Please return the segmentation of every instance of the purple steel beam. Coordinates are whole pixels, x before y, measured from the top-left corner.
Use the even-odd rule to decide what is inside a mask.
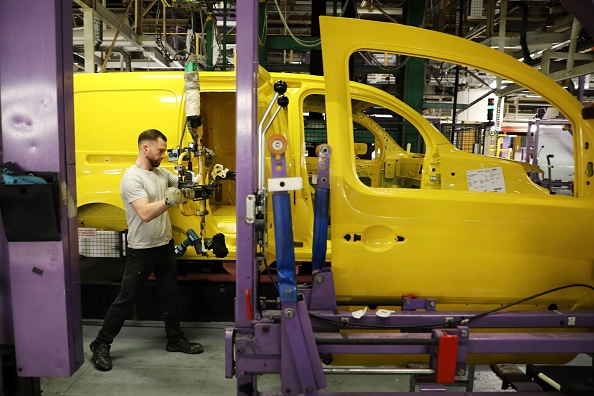
[[[459,339],[459,344],[464,346],[463,358],[467,354],[482,354],[505,353],[515,354],[536,353],[548,354],[561,353],[594,353],[594,333],[576,333],[545,332],[527,333],[472,333]],[[429,354],[436,342],[430,333],[314,333],[318,353],[329,354],[349,353],[384,354]],[[236,341],[237,359],[237,371],[242,373],[278,373],[278,366],[271,362],[280,359],[281,349],[281,325],[272,322],[256,324],[254,334],[238,337]],[[265,369],[257,369],[251,362],[265,360],[267,364]]]
[[[575,18],[579,21],[582,26],[590,36],[590,37],[594,39],[594,18],[591,16],[594,15],[594,0],[562,0],[562,2],[565,6]]]
[[[236,103],[236,165],[237,169],[236,186],[237,205],[236,203],[237,241],[235,323],[237,327],[251,327],[246,302],[246,290],[248,291],[251,304],[251,309],[255,312],[257,293],[256,287],[257,277],[257,266],[255,260],[255,252],[254,229],[253,224],[246,224],[246,197],[256,191],[256,164],[257,99],[258,60],[257,53],[258,1],[253,0],[237,2],[237,41],[236,82],[237,86]]]
[[[325,388],[326,383],[318,351],[316,347],[314,336],[304,300],[297,302],[282,302],[283,317],[281,324],[281,386],[286,395],[309,394],[317,394],[317,390]]]
[[[0,285],[5,285],[5,287],[0,287],[0,345],[14,345],[14,336],[12,326],[12,319],[8,269],[8,259],[7,250],[8,246],[6,240],[2,221],[0,221]],[[5,389],[4,384],[3,370],[0,369],[0,392]],[[2,156],[2,148],[1,129],[0,131],[0,163],[4,163]],[[0,368],[4,367],[2,360],[2,355],[0,352]]]
[[[468,343],[468,354],[489,354],[496,353],[513,354],[532,353],[545,354],[568,353],[594,353],[594,333],[478,333],[471,334]]]
[[[338,392],[340,393],[333,392],[324,392],[323,396],[419,396],[419,392]],[[544,392],[513,392],[514,396],[563,396],[562,393],[550,391],[550,392],[542,391]],[[446,396],[494,396],[494,392],[447,392]],[[444,396],[443,392],[436,390],[428,391],[422,392],[423,396]],[[280,396],[279,392],[262,392],[257,394],[260,396]]]
[[[470,334],[466,344],[466,353],[471,354],[493,354],[497,353],[516,354],[533,353],[537,354],[578,353],[594,353],[594,333],[542,333],[484,333]],[[315,337],[319,353],[338,354],[343,353],[364,354],[429,354],[431,350],[431,334],[425,333],[414,334],[388,333],[316,333]]]
[[[456,364],[456,372],[460,375],[468,375],[467,370],[468,368],[466,364],[467,360],[468,348],[468,342],[469,338],[470,330],[467,326],[459,326],[456,330],[458,337],[458,344]]]
[[[519,332],[517,333],[486,333],[470,334],[470,338],[464,342],[464,354],[507,353],[591,353],[594,347],[594,333],[537,333]],[[332,333],[316,334],[316,339],[320,353],[429,353],[430,349],[426,344],[430,338],[428,334],[416,333],[374,333],[370,334],[358,333],[348,335]]]
[[[306,346],[300,349],[287,348],[289,344],[296,345],[293,341],[282,340],[284,332],[282,326],[291,326],[291,323],[270,322],[257,322],[253,334],[239,334],[235,342],[237,354],[237,378],[252,375],[278,373],[283,373],[283,366],[292,365],[299,362],[303,365],[310,365],[314,356],[309,353],[314,350],[321,354],[431,354],[436,342],[429,333],[314,333],[316,347]],[[477,333],[465,337],[465,348],[469,354],[494,354],[499,353],[520,354],[533,353],[544,354],[594,352],[594,333]],[[292,389],[283,394],[294,394],[299,385],[305,383],[299,378],[299,373],[291,373],[283,383],[283,389]],[[301,368],[301,374],[308,372],[307,381],[311,381],[311,371]],[[466,393],[466,395],[479,395],[482,393]],[[406,393],[384,393],[404,395]],[[266,311],[263,316],[270,317]],[[286,334],[292,338],[294,334]],[[536,395],[547,393],[532,393]],[[262,395],[269,393],[258,393]]]
[[[303,293],[309,309],[335,311],[337,306],[336,303],[334,282],[330,268],[323,268],[313,276],[312,287],[310,290],[304,290]]]
[[[428,354],[432,346],[437,344],[432,338],[431,333],[420,333],[416,334],[398,333],[316,333],[315,338],[319,352],[328,354],[343,353],[391,354]]]
[[[277,323],[256,323],[254,334],[238,334],[235,341],[236,351],[236,376],[239,378],[251,374],[281,373],[280,347],[281,341],[281,326]]]
[[[29,171],[57,172],[61,192],[60,203],[60,216],[62,240],[47,242],[2,242],[6,250],[2,254],[3,266],[8,258],[13,325],[18,375],[25,377],[66,377],[72,375],[83,363],[81,312],[76,210],[76,206],[72,70],[72,2],[56,0],[42,1],[24,0],[19,2],[0,2],[0,51],[4,56],[0,57],[0,90],[2,121],[2,143],[5,161],[11,161]],[[30,224],[32,231],[36,225]]]
[[[341,311],[336,314],[332,312],[311,310],[310,313],[312,317],[312,322],[315,331],[327,330],[339,328],[362,329],[359,325],[366,325],[400,327],[409,327],[413,330],[421,328],[422,326],[433,327],[445,326],[448,322],[456,322],[465,318],[471,318],[479,312],[417,311],[413,312],[399,311],[386,318],[376,316],[373,312],[368,312],[360,319],[354,319],[349,311]],[[594,327],[594,311],[518,311],[512,312],[506,311],[488,315],[474,319],[470,319],[467,325],[472,328],[554,328],[565,329]]]
[[[235,324],[238,336],[243,336],[242,332],[250,332],[252,315],[256,312],[257,296],[257,266],[255,260],[255,245],[253,224],[246,223],[246,200],[248,195],[253,194],[256,189],[256,167],[257,98],[258,64],[257,52],[258,2],[254,0],[245,0],[237,3],[237,18],[236,103],[236,169],[237,173],[236,184],[236,220],[237,240],[235,319]],[[251,395],[257,387],[257,377],[252,375],[243,376],[237,375],[237,395]],[[233,359],[232,355],[227,354],[226,359]]]
[[[403,304],[402,311],[411,311],[419,309],[424,309],[430,311],[435,311],[436,305],[436,299],[420,299],[408,297],[403,297]]]

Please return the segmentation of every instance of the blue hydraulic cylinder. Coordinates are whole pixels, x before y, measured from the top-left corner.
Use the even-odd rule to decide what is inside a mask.
[[[324,269],[327,249],[328,225],[329,205],[330,188],[329,181],[329,167],[331,150],[329,145],[321,145],[318,151],[318,169],[317,182],[315,196],[314,221],[312,253],[312,271]]]
[[[276,249],[276,261],[279,293],[281,302],[297,302],[296,269],[293,236],[291,206],[291,197],[288,191],[278,190],[274,190],[272,196]],[[287,148],[287,143],[285,138],[280,135],[273,135],[268,142],[268,146],[271,154],[270,156],[272,177],[276,179],[281,179],[286,178],[286,165],[285,152]]]
[[[325,261],[327,248],[328,220],[329,189],[320,188],[316,188],[315,197],[314,224],[312,254],[312,270],[321,270],[325,265]]]
[[[276,251],[276,259],[279,293],[281,302],[297,302],[297,296],[296,274],[291,211],[291,200],[289,192],[274,192],[272,198],[274,220]]]

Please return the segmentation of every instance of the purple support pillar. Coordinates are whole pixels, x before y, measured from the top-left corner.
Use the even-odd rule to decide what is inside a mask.
[[[256,313],[257,290],[257,266],[255,260],[255,239],[254,226],[246,222],[246,198],[256,191],[257,125],[257,95],[258,65],[257,50],[258,0],[245,0],[237,2],[237,32],[236,83],[236,167],[237,172],[236,183],[236,219],[237,239],[235,321],[235,326],[238,333],[250,332],[252,328],[252,315]],[[252,395],[256,388],[256,376],[252,375],[238,376],[237,375],[237,395]],[[233,359],[232,355],[227,355],[226,360]]]
[[[10,339],[12,331],[16,354],[18,375],[24,377],[66,377],[71,375],[83,364],[82,335],[76,209],[72,72],[72,2],[60,0],[25,0],[17,2],[0,1],[0,99],[1,123],[0,136],[4,162],[11,161],[27,171],[56,172],[60,188],[59,212],[62,238],[58,241],[6,242],[4,230],[0,236],[0,276],[9,280],[0,286],[1,337]],[[7,315],[9,299],[12,315]],[[30,224],[31,230],[35,231],[36,224]]]
[[[0,221],[0,345],[14,345],[14,336],[11,324],[12,320],[9,283],[8,268],[8,262],[7,243],[4,237],[4,230],[2,221]],[[0,394],[4,389],[4,382],[3,373],[1,369],[3,366],[2,356],[0,353]],[[3,163],[2,147],[1,130],[0,131],[0,163]]]
[[[246,289],[249,293],[252,312],[255,312],[256,296],[256,274],[254,229],[253,224],[246,223],[246,197],[256,191],[256,164],[257,98],[258,61],[257,54],[257,0],[246,0],[237,3],[237,39],[236,82],[237,86],[236,105],[236,156],[237,176],[236,181],[237,211],[236,215],[237,227],[237,257],[235,323],[236,327],[251,327],[246,300]]]

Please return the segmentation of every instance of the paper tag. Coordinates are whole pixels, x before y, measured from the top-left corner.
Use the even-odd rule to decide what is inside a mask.
[[[95,237],[97,236],[97,232],[96,228],[87,228],[79,227],[78,230],[78,237]]]
[[[364,308],[364,309],[352,312],[352,316],[357,319],[359,319],[363,316],[364,316],[367,311],[367,307]]]
[[[505,183],[501,167],[492,167],[494,168],[489,168],[465,171],[467,175],[468,189],[469,191],[484,192],[494,192],[505,193],[506,191]]]
[[[376,311],[376,314],[377,316],[385,318],[390,316],[393,312],[394,313],[396,312],[394,310],[380,309]]]

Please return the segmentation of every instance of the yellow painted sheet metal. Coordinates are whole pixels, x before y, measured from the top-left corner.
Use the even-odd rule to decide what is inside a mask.
[[[326,112],[328,141],[333,149],[331,168],[332,249],[331,256],[339,298],[396,297],[405,294],[436,298],[448,307],[485,308],[564,283],[580,281],[592,284],[594,248],[587,242],[593,218],[591,194],[592,122],[580,120],[579,103],[560,87],[531,68],[494,51],[455,37],[403,26],[326,18],[322,18],[324,44],[334,50],[324,52],[324,62],[333,65],[326,77],[260,72],[259,107],[260,117],[272,96],[274,80],[283,79],[288,83],[289,110],[283,110],[269,133],[283,133],[289,142],[288,167],[290,175],[304,177],[304,189],[294,193],[293,219],[297,261],[310,260],[313,217],[312,190],[306,181],[314,170],[316,158],[304,156],[304,111]],[[576,176],[574,197],[552,196],[529,180],[521,164],[457,151],[428,121],[397,98],[366,85],[348,82],[347,69],[349,53],[361,49],[392,51],[462,63],[518,80],[553,102],[572,123],[575,140]],[[79,217],[85,226],[119,224],[115,210],[91,210],[92,206],[101,204],[121,208],[118,185],[123,171],[134,161],[137,133],[148,128],[159,128],[168,135],[170,148],[178,144],[185,119],[183,112],[183,73],[172,72],[75,75],[75,111]],[[235,166],[235,85],[233,73],[205,72],[200,75],[204,116],[205,145],[217,153],[216,161],[233,170]],[[407,119],[421,133],[427,149],[424,154],[406,153],[362,111],[371,105],[387,108]],[[230,247],[229,261],[234,261],[235,195],[233,182],[223,182],[222,191],[208,203],[207,236],[223,231]],[[352,131],[353,122],[376,132],[377,161],[357,161]],[[491,169],[502,173],[507,194],[469,192],[469,175]],[[560,307],[592,307],[591,294],[570,290],[546,297],[539,306],[555,300]],[[178,244],[188,228],[197,228],[197,218],[172,211],[171,215]],[[357,176],[357,170],[374,174],[371,188],[364,185]],[[274,231],[271,227],[269,252],[274,260]],[[189,252],[182,259],[202,259]],[[110,219],[101,219],[95,213],[105,213]]]
[[[323,51],[325,70],[334,70],[325,77],[328,126],[328,140],[333,150],[331,161],[331,187],[333,268],[338,296],[342,298],[365,297],[395,297],[405,294],[437,298],[442,309],[457,308],[483,309],[564,284],[585,282],[594,286],[594,245],[590,241],[594,212],[592,176],[584,172],[585,164],[593,160],[592,148],[588,148],[594,131],[592,122],[581,120],[579,102],[550,79],[516,60],[478,44],[452,36],[405,26],[327,17],[321,19],[323,47],[333,51]],[[369,188],[360,183],[353,171],[353,158],[348,154],[353,143],[349,136],[352,93],[348,88],[348,57],[357,50],[388,51],[406,55],[426,57],[479,68],[519,82],[548,99],[573,123],[577,149],[576,168],[576,197],[564,197],[541,194],[536,187],[527,189],[521,165],[456,151],[448,144],[426,139],[427,150],[423,173],[423,186],[440,183],[439,189],[422,188],[418,190]],[[558,292],[524,306],[546,308],[550,301],[563,308],[594,308],[594,293],[577,288]],[[468,191],[469,170],[501,168],[507,194]]]

